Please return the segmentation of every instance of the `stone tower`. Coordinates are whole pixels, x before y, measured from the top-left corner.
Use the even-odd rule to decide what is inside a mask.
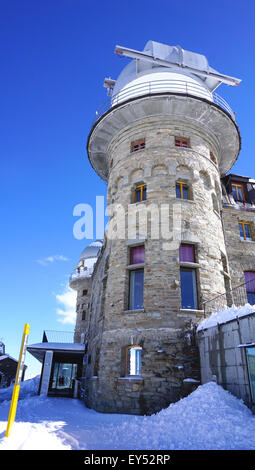
[[[92,276],[90,304],[86,334],[88,349],[83,373],[86,404],[99,411],[140,414],[156,412],[187,393],[188,384],[199,383],[198,366],[194,357],[192,326],[197,324],[203,316],[203,302],[225,291],[228,280],[225,275],[227,259],[221,216],[221,188],[220,177],[228,172],[236,160],[240,150],[240,137],[234,114],[226,102],[213,91],[222,83],[235,86],[241,81],[219,73],[210,67],[206,58],[202,55],[184,50],[179,46],[174,47],[149,41],[142,52],[116,46],[116,53],[132,59],[122,71],[117,80],[106,79],[105,84],[110,95],[108,108],[99,113],[88,137],[87,150],[91,164],[100,177],[108,183],[109,229]]]

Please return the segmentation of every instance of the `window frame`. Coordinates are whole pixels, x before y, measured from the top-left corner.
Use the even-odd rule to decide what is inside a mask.
[[[246,202],[245,188],[243,183],[231,182],[231,187],[233,196],[235,201],[238,202]],[[242,192],[243,200],[239,199],[239,193],[237,189],[237,188],[241,188]],[[237,200],[235,197],[234,193],[233,188],[235,188],[236,196],[237,194]]]
[[[135,188],[133,189],[132,198],[132,203],[136,203],[143,202],[147,200],[147,187],[146,183],[140,183],[142,184],[137,184]],[[140,200],[139,201],[135,201],[137,192],[139,192],[138,190],[140,190]],[[145,198],[143,198],[144,190],[145,188]]]
[[[142,369],[142,347],[139,345],[130,345],[125,348],[125,376],[128,377],[141,377]],[[135,356],[135,365],[134,363],[135,368],[135,372],[138,370],[139,374],[131,374],[132,367],[130,365],[131,360],[130,353],[130,352],[132,349],[136,351],[140,351],[141,352],[140,357],[139,364],[137,364],[136,359],[137,359]],[[139,369],[138,366],[140,366]]]
[[[143,139],[139,139],[135,141],[133,141],[131,142],[130,153],[133,153],[138,151],[141,150],[145,149],[145,138],[141,138]],[[138,148],[134,148],[137,146],[138,146]]]
[[[195,245],[190,243],[181,243],[179,247],[179,260],[180,264],[187,263],[191,263],[195,264],[196,262],[196,254]],[[187,247],[192,248],[193,260],[194,261],[185,260],[181,259],[181,248]],[[184,265],[183,267],[185,267]]]
[[[175,183],[176,198],[178,199],[187,200],[191,200],[191,195],[190,184],[188,182],[180,181],[182,180],[177,180]],[[183,186],[186,185],[187,187],[188,198],[187,199],[183,197]],[[180,185],[180,197],[177,196],[177,190],[176,192],[177,186],[178,185]]]
[[[186,148],[190,148],[190,139],[188,138],[180,137],[176,136],[174,137],[175,139],[175,146],[177,147]],[[176,141],[180,141],[180,145],[176,143],[178,142]],[[188,145],[182,145],[186,143]]]
[[[142,267],[138,267],[140,268],[129,270],[129,280],[128,299],[128,310],[133,311],[139,310],[143,310],[144,308],[144,268]],[[134,297],[134,293],[132,291],[132,279],[131,279],[135,274],[136,273],[143,273],[142,293],[142,305],[137,307],[133,301],[132,297]],[[131,266],[135,266],[137,265],[133,265]]]
[[[241,241],[252,241],[252,224],[250,222],[239,221],[238,220],[239,230]],[[250,238],[247,239],[245,228],[243,227],[247,226],[249,230]],[[240,226],[242,226],[243,238],[242,237],[240,231]]]
[[[192,267],[180,266],[180,280],[181,300],[181,309],[184,310],[199,310],[199,305],[198,288],[197,269]],[[193,280],[193,290],[194,306],[191,308],[185,307],[183,304],[183,297],[182,280],[181,271],[188,272],[192,272],[193,277],[192,282]]]

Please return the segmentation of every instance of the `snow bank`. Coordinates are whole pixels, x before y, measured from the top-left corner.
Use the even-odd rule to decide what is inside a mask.
[[[39,375],[37,376],[32,378],[21,382],[19,397],[19,399],[23,399],[29,397],[27,396],[37,395],[39,387],[40,376]],[[0,389],[0,403],[5,400],[11,400],[12,396],[13,389],[13,385],[9,386],[11,387]]]
[[[246,305],[239,307],[234,306],[230,307],[227,307],[219,312],[215,313],[213,313],[206,319],[202,321],[199,325],[197,329],[197,331],[221,324],[231,320],[233,320],[238,317],[241,317],[250,313],[254,313],[255,311],[255,305],[246,304]]]
[[[255,418],[247,407],[242,402],[215,383],[211,382],[198,387],[192,394],[158,413],[152,416],[138,416],[111,414],[102,414],[86,408],[80,400],[63,398],[32,396],[27,388],[28,396],[19,401],[16,418],[10,437],[0,439],[0,450],[10,449],[45,450],[49,449],[82,450],[186,450],[190,449],[209,450],[248,449],[255,450]],[[4,436],[8,414],[10,402],[5,401],[0,406],[0,436]]]

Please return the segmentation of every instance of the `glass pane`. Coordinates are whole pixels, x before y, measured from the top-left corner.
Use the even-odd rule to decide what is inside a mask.
[[[246,349],[247,355],[248,368],[249,372],[250,381],[252,396],[252,401],[255,402],[255,347],[251,347]]]
[[[130,271],[130,290],[129,309],[131,310],[135,310],[143,308],[143,295],[144,275],[144,271],[142,270],[138,270],[134,271]]]
[[[244,237],[243,226],[244,225],[240,224],[239,225],[240,236],[241,240],[244,240]]]
[[[51,388],[54,389],[61,390],[72,389],[74,381],[77,375],[77,364],[67,363],[55,363],[54,366],[53,376],[52,381]]]
[[[144,263],[144,246],[137,246],[139,247],[135,247],[131,248],[131,255],[130,264],[135,264]]]
[[[185,244],[181,244],[180,247],[180,261],[183,262],[195,262],[194,251],[194,246],[192,245]]]
[[[251,241],[251,239],[250,226],[248,224],[244,224],[245,232],[246,240]]]
[[[186,184],[184,185],[183,186],[183,199],[189,199],[189,194],[188,185]]]
[[[140,348],[134,347],[129,349],[129,372],[128,370],[129,375],[141,375],[141,355],[142,349]]]
[[[181,191],[180,184],[178,183],[176,183],[176,196],[177,198],[181,198]]]
[[[195,270],[191,269],[186,269],[182,268],[180,273],[181,275],[181,296],[182,308],[185,309],[197,309],[197,302],[196,279],[196,275]]]
[[[236,186],[232,186],[232,190],[234,199],[237,201],[238,199],[236,188]]]
[[[135,190],[135,202],[140,202],[141,200],[141,188],[139,188]]]
[[[238,199],[239,201],[243,201],[244,200],[242,187],[238,186],[237,188],[238,192]]]
[[[142,191],[142,200],[145,201],[146,199],[146,186],[143,186]]]

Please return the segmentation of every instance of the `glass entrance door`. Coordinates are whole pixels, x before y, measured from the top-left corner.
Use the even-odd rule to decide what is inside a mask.
[[[55,362],[54,364],[52,377],[49,391],[57,395],[69,396],[73,396],[74,386],[74,382],[77,377],[77,367],[78,367],[77,363],[69,363]]]

